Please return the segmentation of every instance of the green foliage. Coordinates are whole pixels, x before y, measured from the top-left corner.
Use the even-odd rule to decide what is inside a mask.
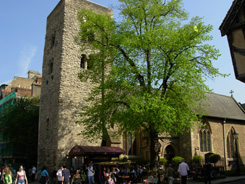
[[[81,45],[82,52],[86,52],[88,48],[95,51],[88,58],[88,62],[93,64],[91,69],[82,71],[80,75],[81,81],[88,81],[95,85],[89,96],[87,104],[83,106],[80,114],[82,118],[76,123],[82,123],[84,127],[82,134],[89,139],[95,139],[100,138],[102,134],[105,134],[107,129],[114,128],[114,133],[119,135],[125,132],[133,132],[136,134],[142,131],[146,132],[151,138],[151,162],[152,164],[156,155],[154,148],[154,139],[161,133],[170,133],[176,135],[193,127],[193,122],[197,122],[201,118],[200,114],[204,114],[202,105],[198,102],[205,97],[205,92],[209,91],[209,87],[204,83],[207,78],[213,78],[220,75],[224,76],[212,65],[212,61],[217,59],[219,55],[219,51],[206,42],[213,38],[208,34],[212,31],[212,25],[205,25],[200,17],[195,17],[189,20],[180,0],[170,0],[163,3],[162,0],[120,0],[121,4],[120,22],[116,22],[109,13],[98,14],[86,9],[82,9],[77,16],[80,23],[80,32],[76,39],[77,43]],[[93,39],[90,39],[92,34]]]
[[[7,106],[5,110],[0,113],[0,128],[3,139],[11,142],[14,144],[15,150],[20,149],[22,154],[21,156],[27,158],[27,163],[32,164],[36,162],[37,158],[37,151],[38,131],[39,109],[39,98],[35,98],[29,99],[25,98],[21,98],[16,100],[16,102],[12,105]]]
[[[183,158],[179,156],[175,156],[172,160],[175,165],[176,165],[180,164]]]
[[[168,161],[167,158],[163,157],[165,158],[160,158],[160,165],[166,165]]]
[[[201,157],[203,156],[198,155],[194,155],[192,161],[195,163],[200,164],[203,158]]]
[[[211,154],[209,157],[209,161],[212,163],[216,164],[221,158],[222,157],[218,154]]]

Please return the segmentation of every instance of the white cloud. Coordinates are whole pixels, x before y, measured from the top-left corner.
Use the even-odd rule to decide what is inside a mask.
[[[36,53],[37,49],[37,47],[32,45],[25,45],[23,49],[20,52],[20,58],[18,62],[19,67],[19,71],[20,71],[18,75],[16,76],[25,77],[27,76],[27,73],[29,69],[30,64],[32,61],[32,60]]]

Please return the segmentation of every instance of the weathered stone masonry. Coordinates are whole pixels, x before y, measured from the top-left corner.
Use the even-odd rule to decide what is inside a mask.
[[[112,14],[112,10],[94,3],[84,0],[61,0],[55,8],[47,18],[47,23],[42,72],[43,76],[43,80],[40,107],[39,132],[38,153],[38,166],[41,167],[45,164],[50,169],[54,169],[60,164],[66,162],[65,158],[71,148],[76,145],[99,145],[100,141],[91,144],[81,137],[77,135],[81,130],[81,126],[74,123],[79,118],[74,113],[79,111],[85,102],[84,99],[88,96],[91,86],[89,82],[81,82],[78,77],[78,73],[83,69],[80,68],[81,54],[80,47],[74,41],[74,37],[77,36],[79,29],[79,23],[77,19],[77,12],[84,7],[94,10],[96,12],[107,12]],[[90,53],[82,53],[88,55]]]

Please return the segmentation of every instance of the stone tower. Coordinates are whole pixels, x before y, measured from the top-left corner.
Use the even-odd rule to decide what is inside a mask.
[[[78,145],[100,145],[100,141],[93,143],[88,142],[80,136],[76,135],[81,131],[81,126],[74,123],[79,118],[74,113],[79,111],[84,103],[84,99],[88,96],[91,86],[88,82],[81,82],[78,77],[78,73],[82,70],[86,69],[86,65],[81,64],[84,54],[87,55],[90,53],[81,53],[79,45],[74,42],[74,38],[77,34],[79,30],[79,23],[77,19],[77,12],[83,7],[94,10],[96,12],[106,12],[112,14],[112,10],[86,0],[61,0],[50,14],[47,19],[44,53],[42,70],[43,80],[40,106],[39,129],[38,154],[38,166],[39,168],[45,165],[50,169],[54,169],[58,164],[65,163],[67,155],[73,146]]]

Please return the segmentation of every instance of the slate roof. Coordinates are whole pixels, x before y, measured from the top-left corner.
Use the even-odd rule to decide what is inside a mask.
[[[245,1],[245,0],[234,0],[224,19],[222,23],[219,28],[221,32],[222,37],[223,36],[226,35],[229,30],[231,27],[240,9]]]
[[[201,101],[201,104],[205,105],[204,108],[206,109],[206,113],[211,117],[224,118],[228,119],[241,120],[245,120],[245,112],[244,110],[239,103],[237,103],[235,99],[233,97],[227,96],[222,95],[213,93],[206,93],[206,99]],[[207,107],[206,105],[207,103]]]
[[[241,105],[245,111],[245,103],[243,104],[241,104]]]

